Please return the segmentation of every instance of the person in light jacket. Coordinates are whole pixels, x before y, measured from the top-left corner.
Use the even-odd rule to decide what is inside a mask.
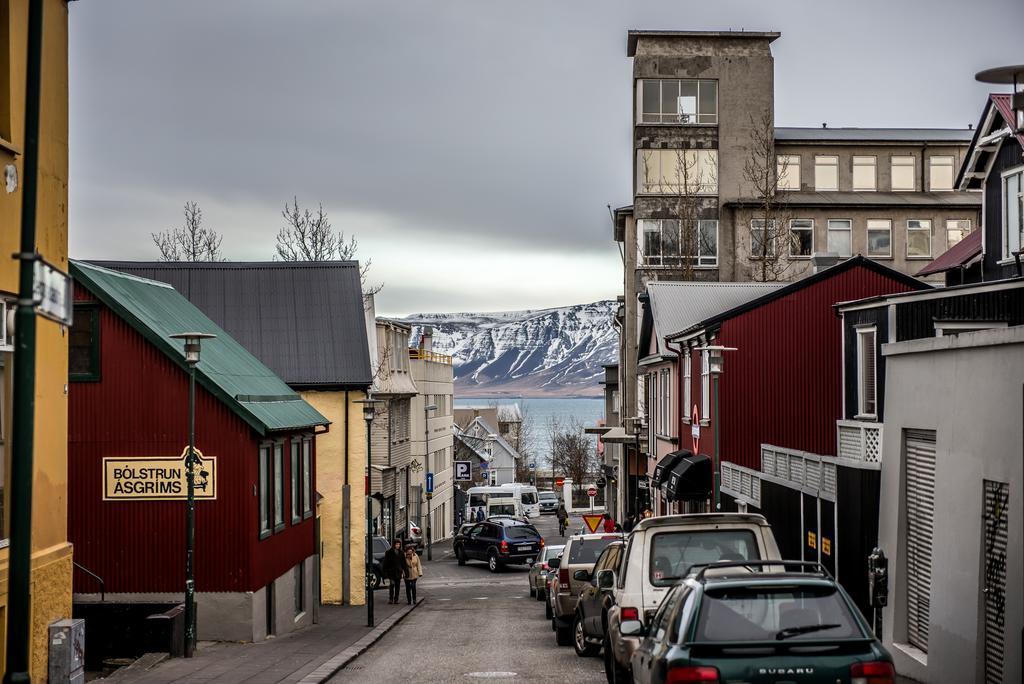
[[[420,559],[418,555],[413,547],[406,547],[405,554],[407,569],[405,577],[405,585],[407,601],[409,605],[415,604],[417,599],[416,592],[417,579],[422,576],[422,567]]]
[[[400,591],[400,583],[408,571],[405,554],[402,552],[402,540],[395,538],[391,547],[385,554],[382,563],[382,577],[389,580],[389,603],[398,604]]]

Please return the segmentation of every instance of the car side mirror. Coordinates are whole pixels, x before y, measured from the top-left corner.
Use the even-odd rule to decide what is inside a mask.
[[[609,591],[613,589],[615,585],[615,574],[613,570],[602,570],[597,575],[597,585],[600,590],[605,591]]]
[[[554,570],[560,568],[560,558],[554,558],[548,561],[548,568]]]
[[[645,636],[645,630],[642,622],[638,620],[627,620],[620,623],[620,633],[624,636],[633,636],[640,637]]]
[[[586,570],[576,570],[573,575],[573,579],[580,581],[589,582],[591,578],[590,572]]]

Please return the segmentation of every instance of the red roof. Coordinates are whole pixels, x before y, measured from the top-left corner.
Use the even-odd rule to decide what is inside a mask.
[[[964,265],[982,253],[982,230],[978,229],[970,233],[959,242],[938,257],[927,266],[916,274],[918,277],[947,271]]]
[[[1015,127],[1016,117],[1012,107],[1011,94],[990,94],[991,101],[993,102],[1005,121],[1011,128]],[[1017,132],[1016,137],[1022,146],[1024,146],[1024,132]]]

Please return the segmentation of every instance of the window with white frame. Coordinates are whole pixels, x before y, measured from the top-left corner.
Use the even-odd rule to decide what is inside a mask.
[[[931,220],[907,220],[907,258],[931,258]]]
[[[875,219],[869,219],[867,222],[867,256],[877,258],[889,258],[892,256],[891,243],[891,220]]]
[[[302,511],[301,507],[302,503],[301,456],[301,444],[297,439],[293,439],[290,444],[290,474],[291,521],[294,525],[302,520]]]
[[[273,464],[273,477],[274,531],[277,532],[284,528],[285,519],[284,502],[285,483],[284,480],[284,447],[283,443],[275,443],[273,449],[274,453]]]
[[[683,376],[684,380],[683,387],[683,400],[680,410],[683,422],[690,423],[691,394],[691,384],[692,364],[690,351],[688,349],[683,356]]]
[[[810,258],[814,250],[814,221],[811,219],[792,219],[790,222],[790,256],[796,258]]]
[[[1003,174],[1003,212],[1003,228],[1002,232],[1003,254],[1004,259],[1011,259],[1014,252],[1020,251],[1024,242],[1024,169],[1018,168]]]
[[[929,189],[932,191],[947,191],[953,189],[954,171],[954,158],[951,156],[933,156],[929,158]]]
[[[858,394],[858,418],[877,418],[876,356],[876,329],[872,327],[857,329],[857,360]]]
[[[661,385],[659,397],[660,412],[659,431],[662,435],[672,435],[670,413],[670,371],[664,368],[660,373],[660,381]]]
[[[1009,327],[1007,321],[981,321],[977,320],[965,321],[945,321],[939,320],[934,322],[935,335],[939,337],[986,330]]]
[[[702,392],[701,419],[707,422],[710,412],[710,365],[709,352],[705,350],[701,350],[701,372]]]
[[[820,191],[834,191],[838,190],[838,156],[815,156],[815,190]]]
[[[303,517],[307,518],[312,516],[314,503],[313,498],[313,480],[312,443],[312,439],[307,437],[303,440],[302,447],[302,478],[303,500]]]
[[[836,254],[841,257],[848,257],[852,256],[852,221],[845,219],[829,219],[827,226],[827,252]]]
[[[946,226],[947,249],[958,243],[971,232],[971,221],[964,219],[946,219]]]
[[[261,538],[268,536],[272,533],[273,501],[273,486],[271,473],[273,468],[272,463],[272,448],[270,444],[264,444],[259,447],[258,456],[258,494],[259,534]]]
[[[894,156],[891,159],[891,187],[892,191],[914,191],[916,187],[915,178],[915,158],[912,156]]]
[[[853,191],[875,191],[877,188],[876,175],[876,157],[872,156],[853,156]]]
[[[775,222],[773,219],[752,219],[750,224],[751,238],[751,257],[756,259],[763,258],[774,258],[777,253]]]
[[[637,149],[637,190],[639,194],[665,194],[714,195],[718,192],[717,176],[718,150]]]
[[[800,155],[777,155],[777,189],[799,191],[800,189]]]
[[[643,79],[638,82],[638,119],[640,123],[673,124],[692,125],[696,124],[711,125],[717,124],[717,81],[706,79]]]
[[[701,220],[696,222],[696,230],[688,229],[692,222],[669,219],[640,219],[638,225],[640,260],[643,265],[650,267],[678,268],[688,262],[696,268],[712,268],[717,266],[717,241],[718,220]]]

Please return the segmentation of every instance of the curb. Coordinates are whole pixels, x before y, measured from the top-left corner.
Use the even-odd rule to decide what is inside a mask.
[[[375,627],[371,632],[355,643],[330,658],[300,680],[298,684],[321,684],[327,681],[368,649],[427,599],[421,599],[413,605],[407,607],[392,615]]]

